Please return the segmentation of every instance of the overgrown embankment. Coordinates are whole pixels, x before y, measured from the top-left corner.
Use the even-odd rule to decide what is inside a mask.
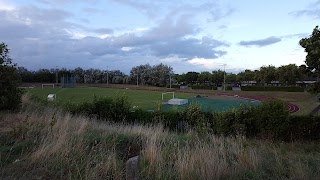
[[[98,121],[92,118],[75,115],[50,107],[45,107],[38,104],[30,103],[23,105],[21,112],[17,113],[1,113],[1,124],[11,122],[5,129],[1,129],[1,149],[1,170],[0,179],[7,179],[123,179],[125,175],[124,163],[131,156],[140,155],[140,165],[139,169],[141,179],[315,179],[320,176],[320,148],[317,142],[304,143],[273,143],[269,141],[248,140],[241,137],[226,137],[213,135],[209,133],[204,134],[198,133],[193,130],[183,133],[177,133],[165,130],[162,125],[156,123],[150,126],[134,125]]]
[[[130,109],[131,106],[126,96],[118,96],[113,98],[105,97],[94,97],[94,100],[90,102],[76,103],[69,102],[65,103],[55,102],[54,105],[67,111],[74,115],[82,115],[87,117],[96,118],[105,122],[105,120],[118,123],[143,124],[141,125],[159,123],[164,124],[164,128],[177,132],[185,132],[192,130],[202,134],[210,133],[221,136],[244,136],[248,138],[257,138],[265,140],[288,141],[287,142],[301,140],[307,141],[316,140],[320,140],[320,116],[303,115],[299,116],[289,114],[286,102],[278,100],[270,100],[262,102],[260,106],[250,105],[243,105],[239,108],[221,112],[204,112],[199,104],[193,103],[185,110],[174,109],[169,111],[161,111],[161,102],[158,106],[157,110],[153,112],[145,111],[141,109]],[[34,97],[38,101],[46,105],[53,105],[44,100]]]

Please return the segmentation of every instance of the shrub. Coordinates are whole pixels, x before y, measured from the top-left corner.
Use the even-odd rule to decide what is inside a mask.
[[[277,91],[294,92],[304,92],[304,88],[302,87],[289,87],[273,86],[242,86],[241,89],[243,91]]]
[[[316,82],[316,83],[309,85],[306,90],[307,90],[307,92],[314,94],[316,94],[320,92],[320,82]]]
[[[288,120],[289,116],[289,112],[287,106],[283,101],[277,100],[270,100],[272,101],[267,101],[262,103],[262,105],[257,107],[257,111],[255,112],[257,127],[257,128],[260,132],[260,136],[267,138],[271,138],[274,139],[279,138],[283,138],[284,134],[288,128],[289,123]]]
[[[64,108],[69,111],[73,114],[81,114],[89,116],[96,116],[98,119],[114,121],[114,122],[119,121],[121,122],[126,120],[129,116],[129,109],[130,105],[126,96],[118,96],[112,99],[113,98],[103,97],[96,97],[95,95],[93,102],[84,102],[79,104],[75,104],[70,102],[64,104]]]
[[[217,87],[216,86],[202,85],[191,85],[190,87],[193,89],[206,89],[213,90],[217,90]]]
[[[16,65],[17,64],[12,63],[12,61],[8,54],[9,50],[6,44],[2,43],[0,43],[0,110],[12,110],[17,109],[20,107],[21,101],[22,91],[17,87],[20,81],[20,78],[17,72]]]
[[[171,85],[171,88],[178,89],[180,89],[180,85]],[[167,85],[167,88],[170,88],[170,85]]]

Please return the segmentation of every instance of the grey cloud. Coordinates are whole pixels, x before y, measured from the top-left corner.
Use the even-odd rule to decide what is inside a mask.
[[[221,56],[226,54],[226,52],[225,51],[221,51],[215,50],[213,48],[214,44],[213,46],[208,46],[204,45],[201,41],[197,39],[189,38],[190,39],[175,40],[157,44],[153,46],[151,46],[151,49],[155,56],[164,57],[176,56],[182,58],[186,58],[186,60],[191,59],[195,57],[204,58],[217,58]]]
[[[304,38],[310,35],[308,34],[310,33],[297,33],[299,34],[294,34],[283,36],[281,37],[284,38],[300,38],[298,39]]]
[[[320,18],[320,8],[318,9],[314,9],[302,10],[289,13],[289,14],[293,15],[297,17],[304,16],[308,16],[318,19]]]
[[[15,12],[0,11],[0,39],[9,45],[12,57],[19,65],[35,70],[39,68],[49,68],[57,66],[61,67],[72,68],[79,66],[87,68],[92,67],[100,68],[104,65],[112,64],[116,66],[121,62],[126,65],[118,68],[127,68],[141,61],[148,62],[153,58],[157,63],[160,58],[171,57],[173,56],[187,59],[191,59],[195,57],[204,58],[216,58],[224,55],[228,52],[217,50],[215,49],[222,46],[228,46],[228,44],[215,39],[211,37],[191,38],[190,36],[197,35],[200,30],[197,26],[191,23],[192,15],[188,14],[178,14],[173,18],[167,17],[160,21],[158,25],[151,28],[138,34],[134,33],[126,33],[119,35],[111,35],[105,39],[101,39],[96,37],[87,37],[75,40],[69,32],[80,29],[87,32],[106,33],[112,33],[113,29],[104,28],[96,29],[92,29],[67,21],[73,15],[58,9],[42,9],[35,7],[25,7],[20,9],[12,10]],[[129,47],[133,49],[129,51],[121,50],[124,47]],[[55,16],[56,13],[62,14]],[[48,18],[46,15],[48,11]]]
[[[112,34],[113,32],[113,30],[108,28],[101,28],[93,30],[95,32],[99,34]]]
[[[309,7],[308,7],[304,9],[291,12],[289,14],[294,16],[297,17],[304,16],[308,16],[316,19],[320,19],[320,0],[319,0],[315,2],[310,4]]]
[[[277,43],[281,41],[281,38],[272,36],[273,37],[270,37],[263,39],[248,41],[243,41],[239,42],[239,45],[244,46],[256,46],[261,47],[271,45]]]
[[[19,9],[18,14],[18,15],[20,19],[25,19],[29,18],[30,19],[37,22],[49,22],[51,23],[60,21],[64,20],[73,16],[72,14],[66,11],[58,9],[41,9],[37,7],[32,7],[32,6],[30,7],[24,7]]]
[[[235,11],[235,9],[228,7],[224,8],[220,7],[216,7],[209,13],[211,14],[211,18],[208,19],[209,22],[214,22],[229,16],[233,14]]]

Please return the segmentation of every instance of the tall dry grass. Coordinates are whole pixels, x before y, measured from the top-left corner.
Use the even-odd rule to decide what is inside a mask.
[[[8,164],[2,165],[2,172],[0,178],[8,178],[27,179],[36,177],[40,179],[125,179],[125,163],[128,158],[136,155],[140,155],[140,165],[139,169],[141,179],[275,179],[316,179],[320,174],[320,158],[319,151],[311,148],[308,152],[304,150],[305,144],[276,144],[269,142],[262,142],[254,140],[247,140],[241,137],[218,137],[214,135],[198,135],[194,132],[189,132],[185,134],[177,134],[166,130],[159,124],[148,126],[137,125],[115,124],[95,120],[80,116],[72,116],[66,112],[48,107],[42,107],[25,99],[22,112],[14,114],[4,114],[1,118],[1,122],[12,122],[11,130],[2,135],[14,139],[16,143],[27,141],[32,142],[32,146],[20,154],[19,158]],[[315,144],[309,147],[320,147]],[[1,146],[6,145],[2,142]]]

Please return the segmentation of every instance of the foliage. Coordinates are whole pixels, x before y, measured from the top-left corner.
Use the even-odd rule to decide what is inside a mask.
[[[97,118],[102,120],[106,120],[118,122],[126,121],[129,115],[129,111],[130,105],[126,96],[116,96],[115,98],[101,97],[96,97],[95,95],[93,102],[85,102],[77,104],[76,104],[69,102],[64,105],[65,109],[69,111],[73,114],[81,114]]]
[[[290,65],[281,66],[276,70],[276,74],[277,78],[281,84],[294,85],[296,84],[296,81],[303,80],[302,77],[301,71],[299,71],[299,67],[294,64],[288,64]]]
[[[301,46],[305,49],[305,51],[307,54],[305,62],[307,64],[308,68],[312,70],[315,69],[319,74],[320,66],[320,30],[318,26],[316,26],[313,30],[313,31],[310,37],[308,38],[302,38],[299,42]]]
[[[294,92],[304,92],[304,88],[302,87],[292,87],[276,86],[242,86],[241,89],[243,91],[277,91]]]
[[[202,85],[191,85],[190,87],[193,89],[206,89],[213,90],[217,90],[217,87],[216,86]]]
[[[138,79],[138,83],[142,85],[150,85],[154,86],[163,87],[169,84],[170,82],[170,78],[173,73],[172,68],[168,66],[161,63],[157,65],[151,66],[148,64],[144,65],[140,65],[132,68],[130,72],[131,83],[136,85],[137,81],[137,77]]]
[[[188,72],[187,74],[186,72],[185,79],[186,83],[191,84],[195,83],[196,81],[197,83],[199,73],[197,72]]]
[[[312,84],[307,87],[307,92],[312,93],[310,94],[315,94],[320,93],[320,82],[315,82],[317,83]]]
[[[16,64],[14,64],[9,56],[9,50],[6,44],[2,43],[0,43],[0,110],[13,110],[19,108],[19,107],[21,103],[21,99],[22,91],[17,87],[20,82],[20,78],[17,72]]]
[[[173,84],[172,83],[171,88],[177,89],[180,89],[180,85],[178,85]],[[170,88],[170,85],[167,85],[167,88]]]

